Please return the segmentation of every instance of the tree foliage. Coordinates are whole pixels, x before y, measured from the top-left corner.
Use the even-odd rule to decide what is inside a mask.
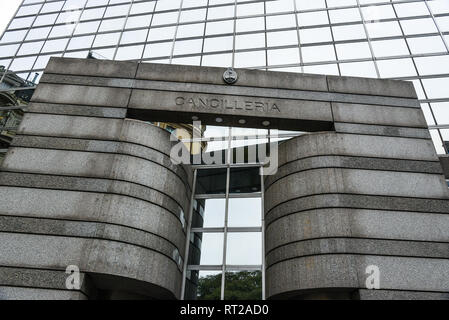
[[[225,300],[260,300],[262,288],[261,289],[262,278],[260,271],[251,272],[243,271],[242,272],[226,273],[225,296]],[[198,300],[220,300],[221,274],[216,275],[212,275],[205,277],[199,279],[198,290]]]

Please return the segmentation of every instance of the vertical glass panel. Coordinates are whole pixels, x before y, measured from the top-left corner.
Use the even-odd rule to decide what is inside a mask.
[[[300,35],[301,43],[310,43],[325,42],[332,41],[332,38],[331,29],[327,27],[325,28],[317,28],[300,30]]]
[[[432,19],[428,18],[429,19],[421,19],[405,20],[401,20],[400,22],[406,35],[420,34],[431,33],[436,33],[437,31],[436,27]]]
[[[434,53],[438,52],[445,53],[446,49],[441,37],[439,36],[435,36],[431,37],[427,37],[411,38],[407,39],[412,54],[419,54]]]
[[[14,56],[19,48],[20,44],[17,44],[13,45],[6,45],[0,46],[0,57],[3,57]]]
[[[329,24],[329,20],[326,11],[321,11],[317,12],[308,12],[300,13],[297,15],[298,19],[298,24],[300,27],[316,25],[322,25]]]
[[[45,39],[48,35],[51,29],[51,27],[44,27],[40,28],[31,28],[26,38],[26,40],[30,40]]]
[[[73,37],[70,42],[67,49],[70,50],[80,49],[85,48],[89,48],[93,41],[94,37],[93,35],[91,36],[77,37]]]
[[[388,22],[379,22],[367,23],[366,25],[368,32],[368,33],[371,38],[375,38],[393,36],[398,36],[402,35],[401,29],[399,23],[396,21],[392,21]]]
[[[276,46],[290,45],[294,45],[298,44],[298,35],[296,30],[292,30],[290,31],[286,31],[268,32],[267,35],[267,46],[271,47]]]
[[[203,36],[205,25],[205,23],[197,23],[199,24],[180,25],[178,28],[177,34],[177,38],[193,37],[198,36]]]
[[[202,227],[206,228],[213,227],[224,227],[225,213],[225,209],[226,199],[206,199],[205,202],[203,218],[204,218],[204,222]]]
[[[397,39],[393,40],[372,41],[372,45],[374,53],[376,57],[388,57],[404,55],[409,55],[409,51],[406,44],[405,40],[401,39]]]
[[[75,27],[75,24],[71,24],[67,25],[63,24],[65,25],[60,25],[52,27],[49,37],[52,38],[60,37],[69,36],[71,35]],[[96,29],[93,29],[88,32],[96,32]]]
[[[234,21],[232,20],[227,20],[227,21],[207,22],[206,27],[206,35],[222,34],[233,33],[234,29]]]
[[[206,38],[204,42],[204,51],[206,52],[221,51],[232,50],[233,46],[233,38],[234,37],[231,36],[227,37],[222,37]]]
[[[231,168],[230,185],[230,193],[249,193],[258,192],[261,190],[260,179],[260,172],[258,167],[246,167],[242,168]]]
[[[65,48],[69,40],[67,37],[66,39],[50,40],[45,42],[45,44],[43,48],[42,47],[42,52],[52,52],[63,51]]]
[[[120,44],[129,44],[133,43],[136,44],[140,42],[145,42],[146,40],[147,34],[147,30],[143,30],[127,31],[123,32]]]
[[[223,245],[224,233],[203,233],[202,236],[201,252],[200,265],[221,265],[223,261]]]
[[[265,46],[265,33],[259,33],[255,34],[241,35],[236,36],[236,48],[237,50],[241,49],[254,48],[264,48]]]
[[[180,23],[192,22],[196,21],[200,21],[205,20],[206,16],[206,8],[201,8],[203,9],[189,10],[183,10],[181,13],[180,19]]]
[[[262,234],[259,232],[249,232],[245,233],[227,233],[227,252],[226,265],[262,265]]]
[[[359,42],[357,43],[337,44],[336,47],[338,58],[340,60],[360,59],[369,58],[371,57],[371,52],[369,46],[367,42]]]
[[[197,53],[201,53],[203,41],[203,39],[197,39],[193,40],[177,41],[175,43],[174,51],[174,55],[193,54]]]
[[[23,43],[18,53],[18,55],[26,55],[39,53],[44,43],[44,41],[39,41],[37,42],[33,42]]]
[[[11,22],[9,26],[9,29],[23,28],[27,28],[30,27],[33,22],[35,18],[36,17],[27,17],[25,18],[14,18]]]
[[[232,6],[225,6],[213,7],[209,8],[208,15],[208,20],[215,19],[234,18],[234,5],[230,5]]]
[[[268,65],[278,65],[293,64],[298,63],[300,62],[299,57],[299,49],[297,48],[291,48],[289,49],[279,49],[269,50],[267,51],[268,57]]]
[[[11,65],[10,70],[15,71],[30,70],[33,66],[34,63],[36,59],[36,55],[31,57],[17,58],[13,60],[13,62]]]
[[[332,45],[323,45],[325,46],[320,46],[306,47],[302,48],[302,51],[304,62],[309,62],[328,61],[336,60],[334,48]]]
[[[266,21],[267,29],[271,29],[290,28],[296,28],[296,22],[295,17],[292,13],[287,15],[282,15],[268,16],[266,17]]]
[[[349,8],[347,9],[329,10],[330,22],[333,23],[340,23],[351,22],[360,21],[361,17],[358,9],[356,8]]]
[[[198,170],[197,176],[197,180],[196,193],[199,194],[225,194],[226,188],[226,181],[227,169],[223,168],[218,169],[204,169]]]
[[[119,39],[120,35],[120,33],[110,33],[106,34],[98,34],[93,45],[94,47],[109,46],[115,46],[117,43]]]
[[[120,30],[122,29],[125,22],[125,18],[119,18],[117,19],[111,19],[103,20],[101,23],[99,30],[100,32],[116,30]]]
[[[438,124],[442,124],[446,125],[449,124],[449,102],[443,102],[441,103],[432,103],[431,106],[436,119]],[[446,139],[444,140],[449,140],[449,139],[444,138]]]
[[[262,51],[237,52],[235,55],[235,67],[238,68],[246,68],[258,66],[265,66],[266,64],[266,51],[264,50]]]
[[[174,27],[153,28],[151,28],[149,33],[148,40],[149,41],[156,41],[168,39],[172,40],[175,35],[176,27],[172,26]]]
[[[449,73],[449,55],[442,56],[435,56],[415,58],[415,62],[418,69],[420,75],[428,75],[445,74]]]
[[[133,46],[119,47],[115,58],[117,60],[136,60],[141,59],[144,46],[142,45],[138,45],[140,46]]]
[[[27,30],[22,30],[18,31],[6,31],[1,39],[0,43],[17,42],[22,41],[24,38],[27,32]]]
[[[156,1],[148,1],[146,2],[141,2],[132,4],[132,7],[130,13],[131,15],[135,14],[139,14],[149,12],[153,12]]]
[[[264,30],[265,28],[265,19],[262,17],[254,17],[256,18],[252,18],[238,19],[236,22],[236,32],[255,31],[260,30]]]
[[[98,21],[95,21],[91,22],[82,22],[77,25],[75,32],[75,34],[92,33],[93,33],[97,32],[100,22]]]
[[[148,44],[146,45],[143,57],[148,58],[170,56],[173,44],[172,40],[169,42],[156,43]]]
[[[36,61],[35,66],[34,64],[34,69],[44,69],[48,63],[49,59],[53,56],[60,56],[59,54],[57,55],[40,55]]]
[[[424,114],[426,121],[429,125],[435,125],[434,119],[430,109],[429,104],[425,103],[422,103],[421,106],[421,108]]]
[[[175,58],[172,59],[172,63],[174,64],[185,65],[189,65],[200,66],[200,62],[201,58],[200,56],[195,56],[193,57]]]
[[[228,224],[229,227],[257,227],[261,226],[261,220],[262,216],[261,207],[261,198],[230,198],[229,201]]]
[[[304,72],[307,73],[319,74],[332,75],[339,75],[339,72],[337,64],[326,64],[326,65],[306,66],[304,66]]]

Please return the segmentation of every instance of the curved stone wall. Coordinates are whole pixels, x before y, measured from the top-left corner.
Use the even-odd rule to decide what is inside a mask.
[[[90,275],[95,283],[96,275],[111,276],[140,282],[138,292],[132,292],[132,286],[127,287],[128,292],[155,298],[179,298],[182,280],[182,267],[185,244],[185,220],[188,212],[191,190],[191,172],[183,167],[172,164],[169,157],[171,144],[168,132],[143,122],[125,119],[122,123],[95,131],[102,121],[95,118],[35,114],[31,113],[26,115],[14,144],[5,159],[0,176],[0,236],[1,250],[0,265],[4,267],[0,273],[0,278],[11,278],[7,271],[14,267],[27,268],[38,270],[59,270],[63,273],[68,265],[77,265],[82,273]],[[50,289],[65,289],[65,279]],[[48,125],[41,127],[35,126],[42,117]],[[100,280],[98,290],[121,290],[124,288],[101,288]],[[91,132],[99,132],[99,137],[92,136]],[[19,287],[23,285],[19,282],[10,285]],[[21,292],[26,298],[27,292]],[[82,126],[75,125],[82,122]]]
[[[449,282],[443,275],[449,264],[449,219],[446,213],[448,193],[431,140],[333,133],[318,133],[298,137],[281,144],[279,148],[279,169],[276,174],[265,178],[265,197],[267,294],[268,298],[292,298],[343,297],[352,298],[366,287],[366,266],[375,265],[381,269],[382,289],[401,291],[444,292]]]

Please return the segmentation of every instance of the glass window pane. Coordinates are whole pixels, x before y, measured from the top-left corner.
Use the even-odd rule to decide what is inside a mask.
[[[230,198],[229,201],[228,224],[229,227],[257,227],[261,226],[261,220],[262,216],[261,207],[261,198]]]
[[[227,169],[201,169],[203,170],[198,170],[197,175],[197,179],[196,194],[225,194],[226,188],[226,181]]]
[[[262,236],[261,232],[250,232],[246,233],[227,233],[227,252],[226,265],[262,265]]]
[[[204,220],[202,227],[206,228],[213,227],[224,227],[225,215],[225,209],[226,199],[206,199],[205,201],[203,218]]]
[[[203,233],[202,235],[200,264],[203,265],[221,265],[223,262],[223,245],[224,233]]]

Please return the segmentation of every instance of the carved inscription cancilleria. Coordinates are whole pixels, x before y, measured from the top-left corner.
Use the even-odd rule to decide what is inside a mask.
[[[175,101],[177,106],[181,106],[186,105],[192,108],[205,108],[225,110],[235,110],[258,111],[264,113],[281,113],[279,106],[277,102],[268,102],[256,101],[248,99],[243,100],[231,100],[219,98],[190,97],[177,97]]]

